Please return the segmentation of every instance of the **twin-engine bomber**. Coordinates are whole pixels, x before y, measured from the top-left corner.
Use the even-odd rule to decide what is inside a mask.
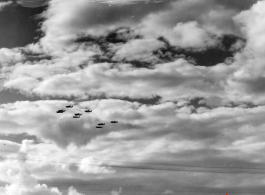
[[[82,114],[83,113],[75,113],[73,117],[74,118],[80,118]],[[106,124],[104,123],[97,123],[99,124],[95,127],[98,128],[104,128],[102,127]],[[58,110],[57,113],[63,113],[67,110],[64,109],[60,109],[62,110]],[[73,105],[67,105],[66,108],[73,108]],[[92,112],[92,110],[88,109],[87,109],[83,112]],[[111,121],[111,123],[118,123],[118,121]]]

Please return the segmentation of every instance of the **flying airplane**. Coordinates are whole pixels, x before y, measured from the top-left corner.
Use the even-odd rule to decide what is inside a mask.
[[[105,123],[98,123],[98,125],[105,125]]]
[[[73,105],[69,105],[67,106],[65,107],[67,108],[73,108]]]
[[[74,115],[73,118],[80,118],[80,115]]]
[[[62,113],[66,111],[67,110],[61,109],[63,110],[58,110],[57,113]]]
[[[92,112],[92,110],[88,109],[89,110],[85,110],[85,112]]]
[[[76,113],[75,116],[81,116],[83,114],[81,113]]]
[[[104,128],[101,126],[96,126],[96,128]]]
[[[118,123],[118,121],[111,121],[111,123]]]

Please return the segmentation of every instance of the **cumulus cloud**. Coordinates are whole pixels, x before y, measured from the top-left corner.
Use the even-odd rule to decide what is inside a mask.
[[[119,188],[119,190],[115,190],[111,191],[111,195],[120,195],[122,192],[122,188]]]
[[[96,100],[79,103],[81,108],[89,107],[93,110],[89,118],[84,116],[77,120],[72,119],[72,114],[81,110],[77,107],[62,114],[53,113],[59,108],[65,106],[68,102],[51,101],[35,102],[21,102],[14,104],[4,105],[6,112],[1,117],[1,132],[7,134],[13,134],[17,132],[24,132],[36,135],[47,143],[34,143],[29,140],[23,140],[19,156],[8,156],[5,161],[0,164],[0,175],[5,176],[6,170],[11,169],[9,183],[15,183],[12,178],[19,173],[19,164],[9,163],[19,158],[30,170],[35,179],[56,179],[59,174],[62,178],[91,179],[98,176],[106,178],[115,178],[118,174],[123,177],[129,177],[131,172],[127,170],[123,171],[118,167],[144,166],[132,162],[158,162],[157,155],[165,163],[176,162],[189,163],[194,161],[211,165],[228,161],[234,165],[239,161],[244,165],[250,158],[256,162],[262,162],[263,156],[259,154],[265,147],[262,143],[265,135],[262,131],[264,127],[263,118],[265,110],[263,106],[247,109],[243,108],[236,108],[220,107],[210,110],[205,107],[196,108],[196,113],[192,113],[194,109],[187,102],[176,104],[169,102],[156,105],[144,105],[118,100]],[[37,192],[58,193],[45,186],[35,183],[31,187],[27,187],[25,192],[33,193]],[[107,122],[102,131],[94,128],[99,121]],[[7,120],[17,125],[17,129],[3,122]],[[138,177],[142,172],[136,169],[133,174]],[[109,120],[118,120],[119,124],[110,124]],[[153,168],[165,168],[164,165],[157,164]],[[8,193],[9,187],[2,188],[3,193]],[[207,174],[202,174],[200,178],[207,180]],[[193,157],[187,159],[186,155],[193,153]],[[152,173],[146,174],[152,178]],[[238,158],[233,159],[236,153]],[[231,177],[229,181],[235,181]],[[216,155],[211,154],[214,150]]]
[[[264,181],[257,176],[241,177],[237,175],[223,176],[209,176],[210,172],[206,167],[198,169],[202,172],[197,175],[179,167],[173,169],[174,163],[219,166],[223,165],[255,167],[264,163],[264,132],[264,115],[265,111],[263,94],[264,90],[264,56],[264,1],[260,1],[248,10],[242,12],[232,19],[242,9],[230,3],[219,3],[213,0],[162,1],[156,4],[151,4],[149,9],[142,3],[137,14],[132,11],[137,5],[135,0],[125,5],[124,1],[105,1],[101,4],[85,0],[52,0],[43,16],[45,20],[42,26],[44,35],[39,42],[20,49],[0,49],[1,72],[4,78],[3,84],[5,88],[20,90],[22,92],[52,98],[69,98],[75,101],[57,100],[47,100],[32,102],[24,101],[0,105],[0,120],[1,134],[10,135],[23,133],[36,136],[40,144],[28,139],[19,144],[0,139],[0,154],[3,159],[0,163],[0,179],[9,184],[0,188],[0,192],[5,195],[22,194],[42,194],[61,195],[60,190],[41,183],[40,179],[50,181],[73,179],[94,181],[100,183],[114,181],[119,184],[130,178],[135,178],[144,184],[155,183],[154,178],[160,177],[158,183],[166,183],[173,180],[181,184],[186,184],[191,181],[190,176],[195,178],[199,175],[200,180],[192,180],[197,185],[226,186],[233,185],[238,187],[253,184],[263,185]],[[195,66],[192,60],[180,55],[167,61],[159,58],[158,50],[169,56],[173,50],[186,49],[190,52],[199,51],[203,52],[210,48],[214,49],[219,46],[222,35],[227,33],[245,36],[246,45],[239,41],[232,47],[233,53],[239,50],[229,63],[225,62],[211,67]],[[51,57],[30,62],[26,52]],[[140,104],[140,99],[160,97],[154,105]],[[69,104],[74,104],[74,107],[61,114],[55,112]],[[121,194],[123,187],[116,191],[112,184],[111,189],[103,189],[116,195]],[[68,195],[84,195],[71,186],[68,191]],[[169,186],[170,190],[160,189],[160,193],[170,194],[178,188]],[[135,66],[135,62],[151,64],[148,68]],[[94,127],[100,122],[107,122],[101,130]],[[73,119],[73,113],[82,112],[81,118]],[[83,113],[84,108],[93,109],[92,113]],[[159,170],[170,171],[165,175],[156,173]],[[181,177],[176,177],[173,172],[178,170]],[[123,29],[127,29],[129,33],[119,34]],[[110,123],[111,120],[119,120],[117,124]],[[188,10],[193,11],[186,15]]]
[[[53,51],[53,53],[59,53],[55,50],[71,50],[77,46],[72,43],[73,39],[74,39],[83,34],[99,35],[103,35],[107,32],[121,27],[133,25],[133,26],[145,15],[151,11],[156,10],[162,9],[170,3],[166,1],[161,2],[158,6],[156,3],[149,6],[137,7],[140,8],[138,16],[134,15],[133,8],[137,5],[119,4],[112,4],[112,7],[108,4],[103,4],[91,1],[82,0],[74,1],[71,0],[63,1],[54,0],[50,2],[51,6],[43,16],[46,19],[43,24],[42,28],[46,35],[41,39],[41,44],[45,51]]]
[[[52,75],[53,72],[49,72],[49,66],[44,65],[36,66],[28,66],[28,73],[23,70],[21,65],[21,71],[15,71],[10,75],[10,79],[4,83],[4,87],[17,89],[29,93],[33,93],[45,96],[50,95],[76,97],[99,96],[104,95],[108,97],[116,97],[145,98],[151,98],[154,96],[160,96],[164,100],[175,100],[182,97],[184,93],[186,97],[199,96],[210,96],[213,94],[222,96],[224,90],[223,86],[224,80],[231,69],[222,65],[207,69],[195,66],[182,59],[169,63],[156,65],[151,69],[138,69],[129,64],[118,64],[114,66],[109,63],[94,64],[86,67],[75,72],[66,74],[58,74]],[[82,82],[87,79],[90,82]],[[135,87],[130,88],[131,84]],[[47,77],[45,75],[51,75]]]
[[[88,157],[83,159],[82,159],[79,166],[79,171],[85,173],[113,173],[116,171],[109,169],[111,168],[108,168],[101,164],[104,162],[99,162],[98,160],[96,161],[92,158],[94,157]]]
[[[214,44],[209,42],[214,42],[207,33],[207,32],[198,26],[198,23],[194,21],[186,23],[178,23],[173,29],[172,37],[168,39],[173,43],[171,44],[176,45],[183,48],[190,47],[199,47],[210,46]]]
[[[54,0],[50,2],[50,7],[43,16],[45,20],[42,26],[45,35],[40,42],[45,51],[49,51],[58,54],[61,50],[70,51],[76,48],[76,44],[72,43],[74,39],[81,35],[92,35],[96,36],[103,35],[112,30],[122,27],[129,27],[136,30],[145,36],[164,36],[179,46],[185,45],[183,41],[187,42],[188,37],[192,37],[196,38],[195,44],[191,47],[208,46],[209,42],[212,44],[217,41],[206,35],[209,33],[217,34],[230,33],[237,34],[240,32],[236,28],[231,17],[235,15],[239,12],[230,5],[218,5],[214,0],[208,1],[203,0],[199,1],[171,1],[165,0],[158,3],[152,3],[147,5],[135,3],[140,1],[91,1],[77,0],[74,4],[72,0],[62,1]],[[189,29],[196,30],[197,33],[189,31],[188,35],[174,30],[178,29],[178,23],[185,24],[185,30]],[[177,41],[181,36],[187,37],[181,41]],[[137,8],[137,14],[134,13],[135,8]],[[107,4],[102,4],[98,2],[104,2]],[[141,1],[144,2],[154,2],[152,1]],[[185,14],[189,11],[189,15]],[[193,10],[191,13],[189,10]]]
[[[164,47],[164,43],[154,39],[134,39],[122,45],[119,45],[114,49],[117,50],[113,59],[121,61],[119,60],[125,59],[130,61],[131,60],[151,61],[152,61],[150,58],[154,57],[151,52],[152,52],[160,48]]]
[[[38,184],[37,180],[33,177],[28,169],[22,164],[20,164],[19,172],[15,173],[10,168],[7,172],[7,176],[11,178],[11,182],[13,183],[4,187],[0,187],[0,190],[1,194],[6,195],[15,195],[13,194],[22,195],[26,194],[33,195],[44,195],[42,194],[51,195],[62,195],[63,193],[58,190],[59,189],[54,187],[50,188],[45,184]],[[71,187],[70,187],[68,191],[68,195],[85,195],[83,194],[78,192],[75,188]]]
[[[264,16],[263,9],[265,5],[264,1],[260,1],[253,5],[250,10],[244,11],[239,14],[234,18],[236,22],[240,24],[242,28],[242,31],[247,40],[246,46],[242,53],[241,53],[236,56],[236,60],[234,64],[236,70],[232,76],[228,80],[228,89],[229,93],[234,99],[238,98],[243,99],[246,101],[252,101],[256,103],[264,103],[264,98],[260,95],[264,93],[263,83],[264,77],[264,59],[263,55],[264,47],[264,37],[263,32],[265,31],[264,26]]]
[[[37,184],[37,180],[32,176],[27,168],[22,164],[20,164],[21,167],[18,173],[14,173],[10,168],[7,172],[7,176],[11,178],[12,184],[8,185],[4,187],[0,187],[0,190],[1,194],[6,195],[11,195],[16,194],[20,195],[27,194],[35,195],[39,194],[39,195],[43,194],[52,195],[62,195],[62,193],[56,188],[48,188],[47,185],[43,184],[44,185]]]
[[[68,191],[68,195],[85,195],[82,193],[77,192],[77,191],[74,187],[70,187]]]
[[[13,49],[1,48],[0,51],[0,60],[1,58],[0,62],[2,66],[8,66],[8,65],[10,66],[15,64],[16,63],[20,62],[25,59],[24,55],[20,52],[22,51],[18,49]]]

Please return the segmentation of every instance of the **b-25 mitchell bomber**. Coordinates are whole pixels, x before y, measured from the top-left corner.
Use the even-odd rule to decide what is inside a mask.
[[[67,105],[66,108],[73,108],[73,105]]]
[[[58,110],[57,113],[63,113],[67,110],[62,109],[60,110]]]
[[[75,116],[81,116],[83,114],[81,113],[76,113]]]
[[[92,112],[92,110],[88,109],[86,110],[84,111],[86,112]]]
[[[111,121],[111,123],[118,123],[118,121]]]

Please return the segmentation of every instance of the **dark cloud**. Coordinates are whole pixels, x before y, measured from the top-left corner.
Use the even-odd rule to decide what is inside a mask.
[[[214,47],[203,48],[196,50],[192,49],[185,49],[177,47],[175,47],[169,44],[169,43],[165,38],[161,37],[158,39],[166,43],[167,47],[166,48],[162,48],[154,52],[155,55],[160,59],[166,62],[174,61],[175,59],[180,58],[185,58],[199,66],[213,66],[218,64],[219,63],[223,63],[229,58],[233,57],[233,56],[240,48],[238,50],[232,51],[231,50],[233,46],[233,45],[237,43],[237,41],[243,41],[243,39],[239,37],[232,35],[225,35],[219,38],[219,44]]]
[[[224,0],[218,1],[220,0],[215,0],[215,3],[221,5],[226,6],[224,7],[235,9],[239,11],[245,10],[248,9],[254,4],[260,0]]]
[[[7,6],[4,10],[3,9],[0,13],[0,38],[1,36],[0,43],[0,47],[12,48],[17,47],[21,47],[26,45],[30,43],[37,42],[38,40],[39,39],[34,39],[41,36],[41,32],[36,29],[40,29],[40,24],[42,20],[37,18],[37,15],[42,13],[45,9],[46,8],[40,8],[32,9],[24,8],[18,5]]]
[[[125,59],[117,61],[112,59],[115,54],[112,48],[114,44],[124,44],[131,40],[140,39],[145,39],[142,36],[135,34],[133,30],[123,27],[125,28],[120,28],[109,33],[105,36],[96,37],[92,36],[81,37],[75,40],[76,43],[85,43],[93,45],[97,45],[101,50],[103,54],[93,56],[95,63],[102,63],[106,62],[116,64],[114,63],[119,63],[132,64],[134,67],[143,68],[141,67],[150,68],[154,65],[153,63],[172,62],[179,58],[185,58],[199,66],[213,66],[219,63],[225,63],[227,59],[232,58],[235,53],[243,49],[244,44],[239,48],[233,48],[235,44],[239,41],[243,43],[246,42],[241,38],[234,35],[225,35],[220,37],[218,45],[204,48],[194,49],[186,49],[178,47],[173,46],[163,37],[159,37],[158,40],[166,44],[166,46],[157,50],[153,52],[153,55],[157,57],[157,61],[153,62],[144,61],[136,60],[129,60],[131,61]]]

